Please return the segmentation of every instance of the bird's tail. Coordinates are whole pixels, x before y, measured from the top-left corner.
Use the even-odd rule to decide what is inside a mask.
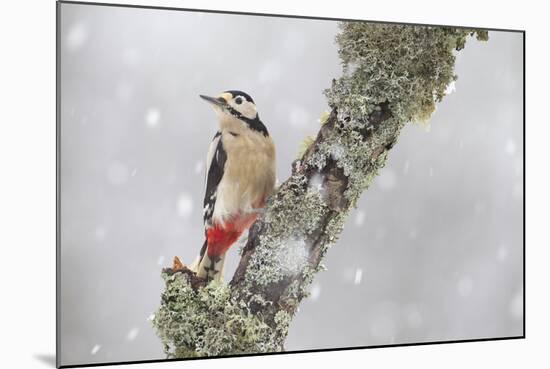
[[[210,256],[205,252],[197,266],[197,276],[207,279],[208,281],[212,280],[221,281],[223,278],[225,259],[226,253],[219,255],[214,256]]]
[[[189,265],[189,269],[196,273],[198,272],[198,268],[201,261],[206,252],[207,246],[207,241],[205,238],[205,240],[199,254],[193,262]]]
[[[200,277],[209,280],[207,281],[214,280],[219,281],[223,279],[224,266],[225,262],[225,253],[218,255],[214,256],[214,255],[209,256],[207,250],[208,241],[205,240],[199,254],[193,263],[188,267],[193,271]]]

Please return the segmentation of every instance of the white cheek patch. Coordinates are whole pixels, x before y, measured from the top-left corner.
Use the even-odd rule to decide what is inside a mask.
[[[243,105],[243,109],[242,114],[248,118],[250,119],[254,119],[255,118],[257,114],[256,107],[253,103],[246,101],[241,105]]]
[[[243,102],[240,104],[236,104],[234,100],[230,100],[229,105],[234,109],[240,113],[245,117],[249,119],[253,119],[256,117],[257,113],[255,104],[252,103],[244,99],[244,97],[241,97],[241,98]]]

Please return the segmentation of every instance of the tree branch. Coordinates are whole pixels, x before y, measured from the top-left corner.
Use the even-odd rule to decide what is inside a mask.
[[[349,212],[386,162],[388,152],[396,142],[402,128],[407,122],[428,120],[436,105],[444,97],[448,84],[454,80],[454,51],[463,49],[467,36],[477,33],[478,39],[487,40],[487,32],[463,29],[401,25],[370,24],[363,22],[343,22],[337,40],[344,69],[342,77],[333,81],[332,87],[325,91],[331,111],[315,139],[300,158],[293,163],[291,175],[270,199],[263,215],[250,229],[248,240],[242,251],[240,263],[229,285],[212,283],[206,284],[188,270],[175,273],[167,268],[162,272],[167,286],[153,323],[164,344],[167,355],[176,357],[282,351],[290,323],[300,303],[309,293],[309,287],[316,273],[323,269],[322,260],[329,246],[337,240]]]

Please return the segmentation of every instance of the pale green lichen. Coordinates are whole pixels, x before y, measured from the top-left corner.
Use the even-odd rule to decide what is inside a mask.
[[[429,119],[435,108],[435,104],[442,99],[448,84],[456,79],[453,71],[455,58],[454,51],[461,48],[472,30],[436,27],[387,25],[358,22],[341,23],[342,31],[337,38],[344,67],[344,75],[333,83],[332,87],[325,91],[330,107],[337,110],[337,120],[338,128],[318,142],[314,153],[301,160],[300,166],[316,169],[320,172],[325,168],[329,159],[334,161],[348,179],[344,195],[349,201],[349,207],[331,215],[323,229],[322,239],[318,240],[319,251],[322,259],[330,245],[336,241],[342,229],[349,210],[355,206],[361,194],[367,189],[386,162],[388,153],[404,125],[410,121],[423,121]],[[290,178],[270,204],[264,220],[267,227],[261,231],[260,242],[250,260],[246,275],[248,286],[260,285],[265,286],[279,282],[286,274],[280,262],[280,255],[291,253],[295,238],[307,239],[325,218],[329,210],[322,196],[308,190],[308,181],[300,171]],[[289,295],[306,295],[309,285],[322,266],[303,265],[301,286],[297,291],[284,291]],[[375,125],[370,118],[385,115],[381,123]],[[326,115],[321,121],[324,125],[328,119]]]
[[[390,102],[393,116],[401,122],[426,120],[435,109],[435,103],[441,100],[449,83],[457,78],[454,74],[455,50],[462,49],[468,35],[477,33],[479,39],[487,39],[487,32],[456,28],[382,24],[374,24],[362,22],[342,22],[341,27],[342,31],[337,37],[339,48],[339,54],[344,66],[344,75],[334,83],[333,87],[326,92],[330,106],[337,106],[342,113],[349,115],[353,122],[365,123],[367,116],[381,103]]]
[[[397,137],[402,127],[409,121],[426,122],[435,110],[435,104],[443,98],[448,85],[457,78],[454,74],[455,51],[463,48],[467,37],[476,33],[479,40],[488,39],[488,32],[454,28],[382,24],[374,24],[362,22],[344,22],[340,24],[342,32],[337,36],[339,52],[344,68],[344,75],[334,82],[332,87],[325,91],[330,106],[338,109],[338,121],[342,123],[341,134],[330,136],[309,163],[322,167],[327,156],[332,156],[344,170],[350,184],[345,194],[354,206],[360,195],[372,182],[377,173],[385,165],[387,149],[377,156],[371,154],[387,143],[393,137]],[[379,113],[383,104],[387,104],[392,116],[379,128],[370,123],[371,115]],[[364,132],[376,130],[376,135],[372,134],[365,141]],[[346,150],[336,150],[342,146]]]
[[[330,112],[328,111],[323,111],[320,116],[319,121],[320,125],[322,126],[327,122],[330,115]]]
[[[277,282],[286,277],[291,277],[298,274],[307,266],[308,258],[308,248],[307,241],[312,232],[317,229],[321,220],[327,211],[327,207],[320,193],[308,187],[308,179],[302,175],[295,175],[286,182],[284,190],[285,196],[274,196],[269,203],[269,211],[265,214],[264,221],[268,228],[260,237],[260,243],[250,261],[247,269],[246,278],[247,283],[265,286]]]
[[[233,298],[229,287],[226,283],[212,282],[202,288],[196,290],[192,288],[185,275],[181,273],[171,275],[163,274],[166,284],[166,288],[162,296],[162,302],[161,306],[153,318],[152,323],[163,343],[165,352],[169,358],[178,358],[198,356],[211,356],[229,354],[268,352],[280,351],[282,347],[279,336],[281,332],[288,328],[288,322],[281,319],[274,329],[269,326],[257,315],[251,313],[246,304]]]
[[[292,318],[292,317],[289,313],[284,310],[280,310],[275,314],[274,321],[276,324],[276,329],[280,330],[280,333],[286,333],[291,322]]]
[[[212,283],[197,289],[192,288],[184,274],[164,275],[166,286],[161,305],[153,321],[169,357],[182,357],[282,351],[290,322],[301,300],[309,294],[309,287],[316,274],[325,268],[320,262],[330,246],[338,239],[349,211],[355,206],[360,195],[371,183],[386,162],[388,153],[406,122],[426,122],[435,110],[435,104],[444,97],[447,86],[456,79],[454,72],[455,50],[463,49],[466,38],[476,33],[479,40],[487,40],[487,32],[454,28],[343,22],[337,40],[345,73],[325,93],[330,107],[337,113],[334,129],[326,130],[329,116],[325,114],[319,119],[322,127],[327,133],[312,152],[308,151],[311,139],[299,155],[301,168],[308,168],[311,178],[306,177],[304,170],[298,170],[281,186],[269,201],[259,235],[259,241],[249,259],[243,279],[231,288],[224,284]],[[336,210],[328,204],[322,187],[315,183],[315,173],[322,173],[329,161],[341,169],[346,178],[344,195],[346,207]],[[311,262],[308,252],[315,243],[317,264]]]
[[[296,154],[296,159],[301,159],[310,146],[312,145],[315,139],[315,137],[311,136],[306,136],[302,142],[300,142],[300,143],[297,155]]]
[[[322,239],[318,240],[319,251],[322,258],[341,232],[349,210],[354,207],[360,196],[372,182],[386,162],[388,152],[403,126],[409,121],[428,119],[450,82],[456,78],[453,73],[455,57],[454,50],[462,47],[466,38],[473,31],[460,29],[372,24],[360,22],[341,23],[342,31],[337,39],[344,68],[344,75],[333,83],[333,87],[325,92],[331,108],[337,108],[339,129],[318,142],[315,152],[300,163],[304,167],[315,168],[321,172],[329,159],[334,160],[348,178],[348,184],[343,195],[349,200],[349,207],[331,215],[323,228]],[[293,254],[296,239],[307,239],[325,218],[329,210],[323,196],[318,192],[310,190],[308,180],[299,171],[289,179],[269,205],[264,221],[266,228],[261,231],[260,242],[248,265],[246,276],[247,286],[267,286],[278,282],[288,275],[281,260],[281,255]],[[283,294],[287,296],[307,295],[310,284],[315,276],[324,267],[305,264],[302,269],[300,286],[290,285]],[[371,116],[383,113],[383,107],[392,112],[376,128],[370,121]],[[325,116],[322,121],[325,125],[329,117]]]

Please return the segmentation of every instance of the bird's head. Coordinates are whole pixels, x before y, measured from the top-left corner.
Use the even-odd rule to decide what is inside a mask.
[[[221,118],[225,115],[229,115],[242,120],[255,120],[258,116],[255,103],[252,98],[248,94],[241,91],[234,90],[230,90],[224,92],[217,97],[213,97],[202,95],[199,96],[211,104],[219,117]]]

